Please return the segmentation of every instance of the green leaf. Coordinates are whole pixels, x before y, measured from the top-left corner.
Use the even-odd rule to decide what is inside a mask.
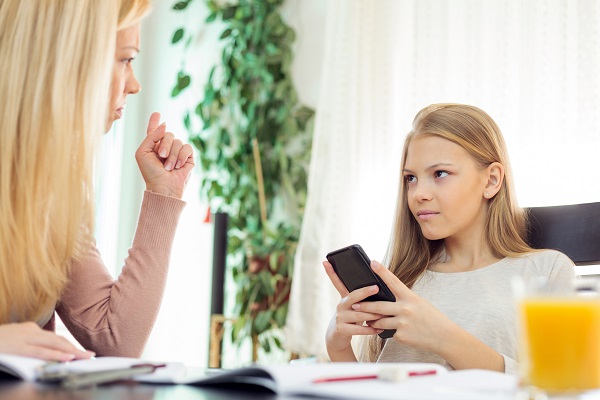
[[[274,319],[278,326],[281,327],[285,326],[287,316],[288,306],[287,304],[284,304],[277,309],[274,314]]]
[[[216,13],[212,13],[206,18],[205,22],[208,23],[210,23],[215,21],[217,17],[217,15]]]
[[[186,9],[190,2],[190,0],[186,0],[182,1],[178,1],[173,7],[173,10],[180,11]]]
[[[267,310],[259,312],[254,320],[253,327],[256,333],[261,333],[265,331],[270,327],[271,323],[270,324],[271,318],[271,311]]]
[[[270,353],[271,351],[271,346],[269,340],[265,340],[265,341],[261,343],[262,346],[265,353]]]
[[[226,38],[230,36],[232,32],[232,30],[231,28],[227,28],[220,36],[220,39],[222,39]]]
[[[245,331],[246,319],[242,317],[238,317],[234,322],[232,328],[232,340],[233,342],[237,342],[241,334]]]
[[[199,103],[196,107],[194,113],[199,116],[204,120],[202,121],[206,122],[205,119],[206,118],[203,113],[203,109],[204,103],[203,101],[202,103]]]
[[[278,268],[280,253],[278,252],[271,252],[269,260],[269,262],[271,270],[276,271]]]
[[[215,71],[217,67],[215,66],[213,66],[210,71],[209,73],[208,80],[209,83],[212,82]],[[212,86],[211,87],[212,89]]]
[[[185,74],[181,76],[180,77],[178,83],[178,87],[181,91],[182,90],[190,85],[191,79],[189,75]]]
[[[184,29],[182,28],[180,28],[176,30],[172,38],[172,44],[174,44],[178,42],[182,39],[184,34]]]
[[[186,111],[185,113],[184,111],[183,124],[184,122],[184,127],[189,131],[191,127],[191,124],[190,115],[188,111]]]
[[[269,296],[273,295],[275,292],[275,288],[271,280],[271,276],[270,272],[266,271],[261,271],[258,276],[260,280],[261,284],[262,287],[265,293]]]
[[[224,10],[222,16],[223,21],[229,20],[233,18],[235,16],[237,8],[237,6],[230,6]]]
[[[178,78],[178,80],[175,87],[173,88],[171,96],[175,97],[179,95],[181,91],[188,87],[191,81],[191,80],[190,76],[182,72],[180,72]]]

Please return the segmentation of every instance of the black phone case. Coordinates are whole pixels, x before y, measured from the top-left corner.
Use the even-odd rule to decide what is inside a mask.
[[[360,245],[355,244],[331,252],[327,254],[326,258],[332,265],[335,272],[350,292],[360,288],[373,285],[377,285],[379,289],[378,293],[368,297],[363,301],[388,301],[395,302],[396,300],[394,295],[378,275],[373,272],[370,266],[370,260]],[[385,339],[392,337],[396,330],[384,330],[379,336]]]

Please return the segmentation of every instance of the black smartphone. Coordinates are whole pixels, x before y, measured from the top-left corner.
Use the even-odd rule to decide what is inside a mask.
[[[379,276],[373,272],[370,266],[370,260],[360,245],[354,244],[328,253],[326,257],[333,267],[334,270],[346,287],[349,292],[368,286],[377,285],[379,288],[379,292],[370,296],[363,301],[387,301],[396,302],[395,296]],[[388,329],[379,334],[380,337],[386,339],[392,337],[396,330]]]

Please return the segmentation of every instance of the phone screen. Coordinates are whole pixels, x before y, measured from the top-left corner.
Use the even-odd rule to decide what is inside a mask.
[[[374,285],[379,286],[379,292],[365,299],[365,301],[395,301],[395,298],[387,286],[372,270],[370,266],[370,260],[360,245],[355,244],[329,253],[326,258],[332,265],[336,273],[350,292],[363,287]]]
[[[350,250],[338,253],[337,255],[334,255],[336,271],[349,291],[353,291],[359,288],[378,284],[372,272],[369,271],[370,267],[370,263],[362,259],[355,249],[350,249]],[[369,268],[365,268],[366,265]]]

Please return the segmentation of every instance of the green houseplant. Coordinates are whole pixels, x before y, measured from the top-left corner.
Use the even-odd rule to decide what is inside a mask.
[[[294,255],[296,249],[307,191],[307,173],[311,147],[313,110],[300,104],[290,73],[295,32],[284,21],[278,11],[284,0],[239,0],[226,2],[213,0],[204,0],[210,12],[206,23],[220,22],[224,28],[220,37],[223,46],[221,62],[210,70],[202,98],[193,110],[185,113],[184,122],[193,143],[197,147],[202,171],[201,196],[209,202],[211,211],[228,212],[230,223],[228,233],[228,263],[238,288],[233,326],[231,331],[233,342],[238,343],[251,336],[253,344],[253,360],[257,359],[257,346],[268,352],[282,345],[277,333],[286,321]],[[172,95],[176,96],[191,84],[191,74],[183,69],[178,75]],[[181,28],[174,33],[172,42],[189,46],[191,35]],[[184,0],[174,4],[174,10],[185,10],[192,0]]]

